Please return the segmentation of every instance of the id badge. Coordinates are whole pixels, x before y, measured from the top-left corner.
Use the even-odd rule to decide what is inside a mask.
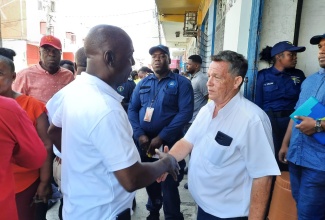
[[[148,107],[147,106],[144,118],[144,121],[149,122],[151,122],[151,119],[153,114],[154,108]]]

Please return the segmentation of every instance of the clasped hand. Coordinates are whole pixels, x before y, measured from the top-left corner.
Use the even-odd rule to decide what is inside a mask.
[[[301,123],[295,126],[298,129],[303,133],[307,135],[311,135],[315,133],[315,123],[316,123],[315,119],[314,119],[310,117],[299,116],[295,116],[296,119],[301,120]]]

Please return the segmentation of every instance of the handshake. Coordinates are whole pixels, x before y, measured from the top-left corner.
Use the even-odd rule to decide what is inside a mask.
[[[168,154],[169,150],[168,146],[163,147],[164,152],[157,150],[160,148],[162,148],[163,144],[163,140],[158,136],[149,141],[149,138],[145,135],[143,135],[139,137],[138,141],[140,148],[140,150],[143,157],[145,155],[150,158],[154,157],[155,158],[159,159],[161,160],[155,162],[163,163],[166,166],[163,166],[164,170],[163,174],[157,178],[157,182],[160,182],[165,180],[168,174],[168,173],[172,175],[175,181],[177,181],[177,175],[178,177],[180,167],[176,159],[172,155]]]

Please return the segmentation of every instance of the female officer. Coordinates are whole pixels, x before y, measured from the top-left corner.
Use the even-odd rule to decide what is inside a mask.
[[[305,51],[306,47],[297,47],[287,41],[283,41],[276,44],[272,47],[267,47],[260,52],[261,59],[273,64],[271,68],[264,69],[258,72],[256,83],[255,103],[267,113],[270,119],[272,125],[273,137],[276,158],[281,171],[288,171],[287,165],[279,162],[277,156],[290,119],[290,115],[294,110],[295,105],[298,99],[301,85],[305,77],[304,73],[300,70],[295,68],[297,61],[297,52],[301,52]]]

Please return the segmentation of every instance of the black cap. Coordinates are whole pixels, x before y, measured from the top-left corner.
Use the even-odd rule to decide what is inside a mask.
[[[151,47],[149,50],[149,54],[152,55],[155,51],[159,50],[163,51],[166,55],[167,54],[170,59],[170,57],[169,48],[163,45],[156,45],[158,46]]]
[[[315,45],[319,44],[320,41],[325,38],[325,32],[323,35],[319,35],[313,36],[310,40],[310,44]]]
[[[287,41],[283,41],[274,45],[271,50],[271,57],[275,56],[276,55],[285,51],[298,52],[302,52],[306,50],[306,48],[304,47],[298,47],[294,46],[291,42]]]

